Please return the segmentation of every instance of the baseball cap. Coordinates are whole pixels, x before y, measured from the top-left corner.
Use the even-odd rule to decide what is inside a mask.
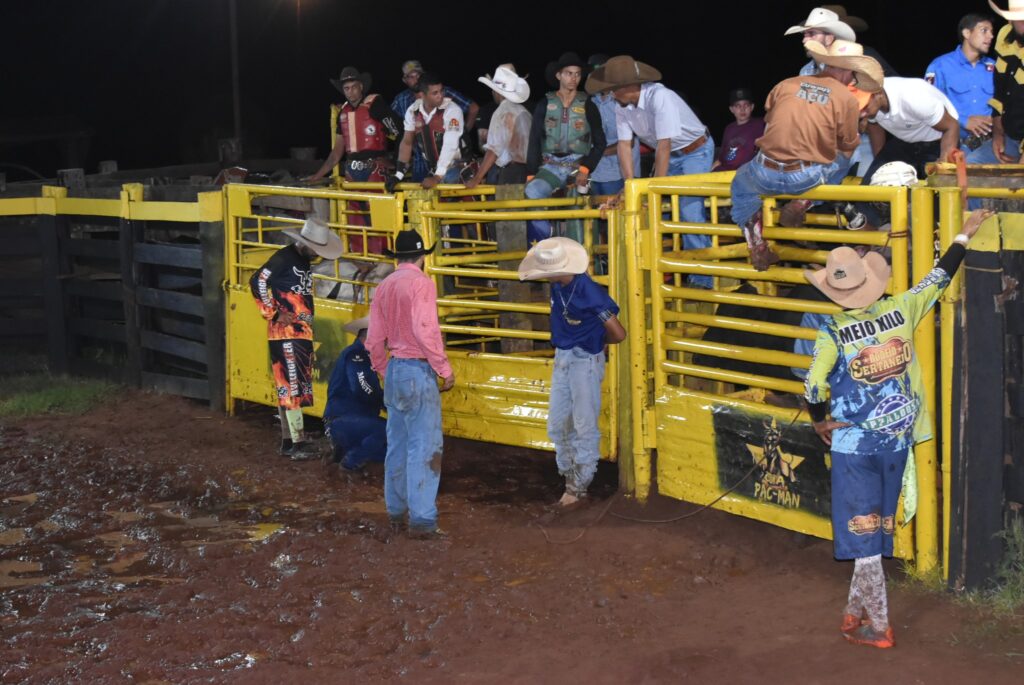
[[[749,88],[741,87],[730,90],[728,98],[729,105],[732,105],[739,101],[744,100],[752,102],[754,101],[753,93]]]
[[[409,60],[404,62],[401,69],[403,77],[408,75],[413,71],[422,73],[424,69],[420,61],[416,60]]]

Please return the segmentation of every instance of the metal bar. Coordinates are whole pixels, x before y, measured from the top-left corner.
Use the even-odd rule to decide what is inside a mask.
[[[438,298],[437,303],[439,307],[466,308],[494,311],[506,311],[539,314],[550,314],[550,306],[545,304],[527,304],[515,302],[508,302],[451,298]]]
[[[474,222],[510,221],[538,219],[574,219],[601,218],[601,212],[597,210],[555,210],[540,212],[512,211],[477,212],[435,209],[421,211],[420,216],[444,220],[464,220]]]
[[[890,239],[889,233],[873,231],[850,231],[842,229],[791,228],[767,226],[763,229],[764,238],[772,240],[806,241],[884,246],[889,245]],[[668,233],[677,233],[703,235],[731,236],[743,240],[742,229],[733,225],[719,225],[678,222],[664,222],[664,230]]]
[[[526,251],[513,251],[509,252],[493,252],[470,254],[455,256],[445,256],[444,254],[435,257],[434,264],[438,266],[444,266],[464,264],[483,263],[493,264],[500,261],[507,260],[521,260],[526,256]]]
[[[797,381],[793,381],[735,371],[731,371],[678,362],[663,361],[661,365],[667,372],[687,376],[698,377],[716,381],[762,388],[801,395],[804,391],[803,384]]]
[[[441,324],[441,332],[482,336],[496,336],[506,338],[541,340],[543,341],[550,340],[550,333],[545,331],[535,331],[511,329],[506,329],[494,327],[450,325]]]
[[[663,346],[667,349],[719,357],[735,359],[748,362],[768,364],[786,367],[808,368],[811,361],[811,356],[788,352],[763,349],[737,345],[699,340],[683,339],[666,333],[661,336]]]
[[[666,297],[677,297],[690,300],[716,303],[721,304],[730,304],[786,311],[793,311],[809,313],[832,314],[842,311],[841,307],[830,302],[785,298],[756,294],[749,294],[730,292],[718,292],[696,288],[677,287],[662,285],[654,290],[661,293]]]
[[[817,330],[806,327],[714,315],[666,310],[662,314],[663,320],[669,322],[680,322],[696,324],[702,326],[728,329],[796,339],[814,340],[817,335]]]

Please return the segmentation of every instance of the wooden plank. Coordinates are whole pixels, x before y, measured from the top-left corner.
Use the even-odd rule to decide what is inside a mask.
[[[69,239],[62,246],[64,253],[73,257],[87,257],[114,260],[119,259],[119,242],[112,240],[82,239]]]
[[[147,349],[157,351],[191,360],[200,363],[206,363],[206,350],[203,344],[152,331],[142,330],[140,334],[141,346]]]
[[[136,294],[139,305],[172,311],[202,317],[204,313],[203,302],[200,296],[161,290],[145,287],[139,287]]]
[[[153,326],[156,331],[184,339],[200,342],[204,342],[206,338],[206,329],[203,323],[199,322],[186,321],[178,318],[173,318],[171,315],[157,311],[154,317]]]
[[[123,343],[125,342],[125,326],[121,323],[76,317],[72,317],[68,323],[68,330],[71,335]]]
[[[142,372],[142,387],[151,388],[161,392],[203,400],[209,400],[209,383],[205,380],[168,375],[149,372]]]
[[[202,269],[202,253],[198,245],[189,247],[169,245],[144,243],[138,243],[135,247],[134,259],[138,262],[158,265]]]
[[[68,296],[115,301],[123,301],[123,289],[120,281],[96,281],[88,279],[75,278],[66,280],[64,285],[66,295]]]

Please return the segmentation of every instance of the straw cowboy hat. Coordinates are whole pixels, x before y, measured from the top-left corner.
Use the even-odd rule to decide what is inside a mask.
[[[816,41],[807,41],[805,47],[815,61],[823,64],[853,71],[856,79],[856,86],[859,90],[873,93],[881,90],[884,79],[884,71],[876,59],[863,55],[863,47],[858,43],[837,39],[828,48]]]
[[[530,88],[526,80],[518,76],[511,64],[502,64],[497,67],[492,78],[490,74],[478,78],[479,82],[487,86],[513,103],[522,104],[530,97]]]
[[[574,240],[562,237],[552,237],[537,242],[527,253],[518,268],[520,281],[538,280],[556,277],[577,275],[585,272],[589,264],[589,257],[585,248]]]
[[[835,303],[847,309],[857,309],[866,307],[874,303],[883,295],[892,270],[883,256],[876,252],[868,252],[862,259],[853,248],[843,246],[834,249],[829,253],[825,268],[817,271],[804,271],[805,278]]]
[[[367,72],[361,72],[355,67],[351,66],[347,66],[342,69],[338,79],[330,79],[331,82],[338,91],[344,93],[343,88],[344,83],[354,80],[358,80],[362,83],[364,93],[368,93],[372,83],[372,76]]]
[[[990,7],[998,14],[1009,21],[1019,21],[1024,20],[1024,0],[1008,0],[1008,10],[1001,10],[992,0],[989,0]]]
[[[658,70],[642,62],[637,61],[629,55],[619,55],[609,59],[600,67],[594,70],[586,80],[585,90],[589,95],[624,86],[662,80],[662,75]]]
[[[369,315],[351,320],[343,325],[343,329],[347,332],[357,336],[362,329],[368,329],[369,325]]]
[[[848,14],[844,5],[824,5],[819,8],[836,13],[840,21],[846,24],[856,32],[861,32],[869,30],[869,26],[864,19]]]
[[[812,10],[803,24],[792,26],[785,31],[784,35],[802,33],[807,30],[815,29],[832,34],[838,39],[856,41],[856,34],[852,27],[841,20],[837,13],[823,7],[819,7]]]
[[[307,219],[300,230],[290,229],[283,230],[282,233],[293,239],[298,243],[306,245],[322,258],[330,260],[337,259],[343,253],[343,245],[338,235],[331,230],[323,220],[315,217]]]
[[[395,248],[393,251],[385,247],[384,252],[387,256],[394,258],[405,258],[434,253],[437,244],[425,249],[423,240],[415,230],[403,230],[398,233],[395,240]]]

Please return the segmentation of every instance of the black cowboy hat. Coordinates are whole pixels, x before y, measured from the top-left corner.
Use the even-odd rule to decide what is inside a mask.
[[[360,81],[363,86],[364,94],[368,94],[370,88],[372,83],[372,78],[369,72],[360,72],[356,67],[350,66],[345,66],[342,70],[338,79],[330,79],[333,86],[339,91],[344,93],[343,88],[344,83],[349,81],[356,80]]]
[[[576,52],[567,52],[561,55],[559,59],[548,63],[545,70],[545,75],[549,86],[558,87],[559,84],[556,77],[556,73],[569,66],[576,66],[580,67],[582,71],[581,84],[587,75],[588,65]]]
[[[416,230],[405,230],[399,232],[395,239],[395,248],[393,251],[385,248],[384,252],[388,257],[397,258],[405,258],[434,253],[437,244],[425,249],[423,240]]]

